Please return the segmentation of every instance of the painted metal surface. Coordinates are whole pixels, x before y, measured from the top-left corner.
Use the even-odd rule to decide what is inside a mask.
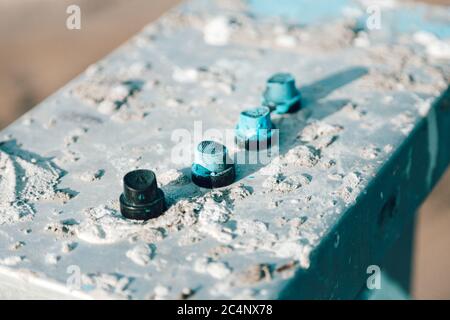
[[[449,26],[439,28],[440,33],[393,33],[399,12],[424,7],[416,4],[397,4],[383,7],[382,30],[360,30],[357,12],[364,14],[367,3],[347,2],[350,13],[315,25],[316,15],[331,9],[315,4],[308,5],[308,19],[301,25],[264,14],[256,2],[191,0],[169,13],[96,65],[2,132],[0,148],[1,179],[0,216],[0,268],[2,296],[54,294],[53,296],[125,298],[355,298],[366,278],[367,265],[383,264],[383,258],[450,161],[450,115],[448,86],[449,74],[448,39],[439,38]],[[196,187],[188,178],[195,145],[212,136],[229,129],[232,139],[223,141],[234,155],[242,151],[229,145],[233,141],[235,122],[242,110],[259,104],[267,77],[280,71],[294,74],[305,102],[298,113],[272,116],[275,126],[280,130],[279,153],[271,156],[266,164],[237,165],[236,183],[213,191]],[[120,215],[118,199],[124,173],[137,168],[154,169],[169,206],[166,213],[145,223],[127,220]],[[282,8],[292,12],[302,9],[296,0]],[[445,15],[447,8],[428,9],[436,15]],[[179,143],[186,134],[191,134],[191,141]],[[200,126],[204,135],[195,137]]]

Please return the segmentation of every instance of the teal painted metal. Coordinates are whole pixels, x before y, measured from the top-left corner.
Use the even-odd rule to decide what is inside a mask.
[[[286,286],[279,296],[283,299],[351,299],[357,296],[361,286],[367,279],[366,267],[370,265],[384,266],[385,257],[391,247],[400,237],[405,227],[413,219],[417,209],[431,191],[450,163],[450,151],[448,147],[450,140],[450,88],[434,103],[428,117],[424,118],[396,151],[391,159],[382,166],[368,186],[360,196],[354,206],[349,209],[335,226],[330,231],[312,257],[312,268],[298,271],[294,280]],[[436,134],[436,145],[430,145],[430,133]],[[339,246],[336,248],[336,235],[339,235]],[[434,164],[430,172],[430,163]],[[405,169],[410,173],[405,176]],[[426,183],[430,176],[430,184]],[[408,275],[410,270],[404,270]]]
[[[411,220],[407,220],[403,228],[398,230],[398,238],[388,250],[384,258],[381,266],[384,274],[388,275],[404,292],[411,296],[412,295],[413,281],[414,257],[415,247],[416,223],[418,216],[418,211],[415,215],[411,215]]]
[[[446,44],[433,36],[384,34],[396,26],[396,19],[383,18],[383,30],[372,32],[355,28],[354,19],[342,16],[345,23],[332,19],[309,26],[255,15],[254,6],[241,2],[192,0],[188,2],[139,34],[123,47],[94,66],[3,132],[0,147],[1,174],[0,215],[0,288],[17,288],[18,295],[28,292],[38,297],[52,291],[54,296],[142,298],[178,298],[188,289],[194,299],[237,298],[304,298],[351,299],[357,297],[367,278],[367,266],[375,264],[392,272],[388,275],[403,286],[408,286],[389,267],[387,258],[417,209],[449,163],[449,120],[448,62],[436,61],[434,46]],[[186,163],[171,162],[177,139],[172,139],[175,132],[193,133],[199,121],[207,129],[229,130],[232,134],[237,118],[245,106],[258,104],[264,88],[260,86],[270,75],[280,71],[294,74],[302,94],[302,108],[296,113],[272,115],[272,120],[280,131],[279,154],[266,164],[238,166],[234,184],[222,189],[204,190],[191,183],[188,176],[192,158]],[[165,214],[141,224],[124,219],[118,211],[122,177],[125,173],[138,167],[153,168],[170,206]],[[79,290],[71,291],[66,287],[67,267],[78,265],[85,281]],[[143,84],[133,89],[125,85],[134,79]],[[402,2],[394,11],[416,6]],[[194,151],[193,141],[180,143]],[[230,148],[230,153],[239,154],[242,150]],[[105,174],[100,178],[96,173],[100,168]],[[78,191],[71,195],[64,190],[70,189]],[[44,190],[45,200],[39,197]]]
[[[364,287],[361,292],[356,299],[361,300],[410,300],[411,298],[409,294],[393,279],[386,274],[387,273],[382,272],[380,282],[382,286],[378,289],[367,289],[367,287]]]
[[[320,23],[326,23],[331,21],[342,20],[345,15],[356,15],[358,20],[357,24],[364,29],[367,29],[366,24],[368,18],[374,14],[375,10],[379,10],[380,18],[385,21],[389,21],[390,25],[388,32],[395,36],[400,33],[412,33],[420,31],[430,32],[442,39],[450,38],[450,30],[448,27],[448,18],[450,15],[450,9],[447,5],[439,8],[433,7],[423,4],[418,4],[406,8],[401,6],[394,2],[385,4],[376,2],[368,3],[371,7],[365,6],[366,2],[355,0],[337,0],[333,1],[321,0],[283,0],[279,1],[267,0],[249,0],[252,13],[259,17],[270,18],[281,18],[291,24],[312,25],[316,25]],[[382,28],[381,32],[387,32]]]
[[[312,24],[325,23],[331,19],[337,19],[341,17],[345,8],[354,3],[353,1],[347,0],[336,0],[332,1],[322,0],[281,0],[277,1],[269,0],[249,0],[252,12],[258,16],[265,17],[276,17],[282,18],[291,23],[308,24]]]

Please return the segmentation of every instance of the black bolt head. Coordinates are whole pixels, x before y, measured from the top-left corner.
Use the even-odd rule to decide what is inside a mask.
[[[120,198],[120,202],[121,212],[123,216],[130,219],[145,220],[157,217],[163,213],[165,209],[165,205],[164,194],[161,189],[157,189],[157,184],[156,177],[153,171],[147,170],[135,170],[126,174],[123,180],[124,187],[124,191]]]

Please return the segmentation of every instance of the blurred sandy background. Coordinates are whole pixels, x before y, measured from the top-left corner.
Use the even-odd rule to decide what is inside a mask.
[[[77,75],[90,64],[96,61],[124,42],[149,22],[156,18],[180,0],[0,0],[0,129],[5,126]],[[450,258],[449,254],[450,242],[450,169],[421,209],[419,217],[415,245],[413,292],[414,298],[425,299],[450,299]],[[68,31],[65,26],[67,15],[65,11],[69,4],[78,4],[82,9],[82,30]],[[450,4],[450,0],[428,0],[429,2]]]

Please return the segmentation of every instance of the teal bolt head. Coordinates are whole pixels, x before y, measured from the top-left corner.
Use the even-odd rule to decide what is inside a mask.
[[[275,110],[276,113],[282,114],[295,111],[299,109],[301,96],[299,91],[296,87],[295,79],[291,74],[287,73],[277,73],[272,76],[267,80],[266,87],[262,100],[263,105],[265,105]]]
[[[240,114],[239,121],[235,129],[235,134],[236,142],[239,146],[244,147],[248,150],[255,149],[261,149],[264,147],[268,148],[271,144],[271,139],[274,132],[274,126],[271,120],[269,107],[264,106],[244,110]]]
[[[198,145],[195,151],[195,163],[201,165],[207,169],[212,172],[220,172],[226,169],[227,165],[227,162],[230,163],[228,155],[227,148],[223,145],[219,143],[212,141],[201,141]]]
[[[234,165],[230,157],[229,157],[227,148],[223,145],[217,142],[207,140],[200,142],[195,150],[195,161],[191,169],[192,177],[192,181],[199,186],[207,188],[216,188],[225,186],[234,182],[235,176],[235,170]]]

